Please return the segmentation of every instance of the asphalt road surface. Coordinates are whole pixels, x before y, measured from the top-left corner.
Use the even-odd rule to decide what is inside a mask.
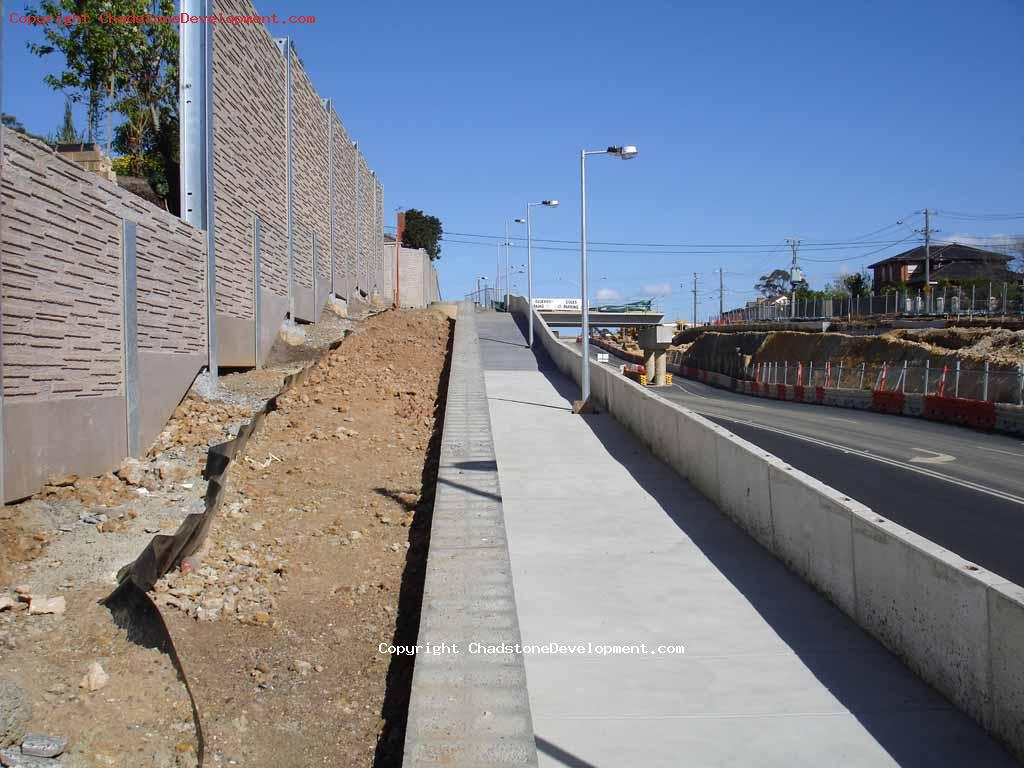
[[[854,410],[756,398],[677,377],[672,386],[651,391],[697,412],[887,517],[969,560],[1016,583],[1024,585],[1024,440],[925,420]],[[621,363],[611,356],[609,365],[616,368]]]

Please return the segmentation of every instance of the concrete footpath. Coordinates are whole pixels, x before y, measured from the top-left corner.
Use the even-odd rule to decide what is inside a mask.
[[[569,404],[576,390],[547,360],[525,348],[524,337],[509,314],[480,313],[476,316],[522,641],[526,645],[647,645],[647,655],[525,654],[526,678],[541,766],[618,768],[624,766],[856,766],[1017,765],[1004,749],[754,541],[607,415],[573,416]],[[656,653],[661,645],[685,645],[684,654]]]

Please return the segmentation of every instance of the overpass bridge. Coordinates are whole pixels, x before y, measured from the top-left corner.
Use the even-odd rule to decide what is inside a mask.
[[[623,312],[612,312],[590,311],[588,317],[591,327],[640,327],[658,325],[663,322],[664,313],[651,311]],[[538,313],[545,321],[549,327],[580,327],[582,323],[582,312],[578,310],[556,309],[538,309]]]

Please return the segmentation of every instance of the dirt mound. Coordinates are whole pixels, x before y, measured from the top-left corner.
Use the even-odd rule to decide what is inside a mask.
[[[943,329],[904,330],[893,331],[886,335],[920,344],[938,353],[949,351],[957,352],[960,357],[976,360],[988,360],[995,363],[1012,364],[1024,363],[1024,330],[1011,330],[1003,328],[962,328],[955,327]]]
[[[289,391],[231,470],[225,503],[191,571],[169,573],[155,590],[189,674],[202,714],[214,765],[400,765],[411,663],[379,652],[380,643],[415,643],[434,482],[450,321],[437,311],[385,312],[366,321],[340,347],[316,364],[302,384]]]

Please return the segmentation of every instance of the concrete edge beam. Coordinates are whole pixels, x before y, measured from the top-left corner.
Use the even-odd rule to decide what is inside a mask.
[[[404,750],[404,765],[414,768],[437,766],[460,768],[536,767],[538,762],[522,654],[514,652],[491,656],[472,654],[465,645],[471,642],[515,647],[521,643],[490,422],[473,305],[465,301],[459,305],[455,328],[436,494],[417,642],[421,647],[459,644],[460,654],[416,654]],[[465,486],[487,489],[487,496],[456,492]]]

